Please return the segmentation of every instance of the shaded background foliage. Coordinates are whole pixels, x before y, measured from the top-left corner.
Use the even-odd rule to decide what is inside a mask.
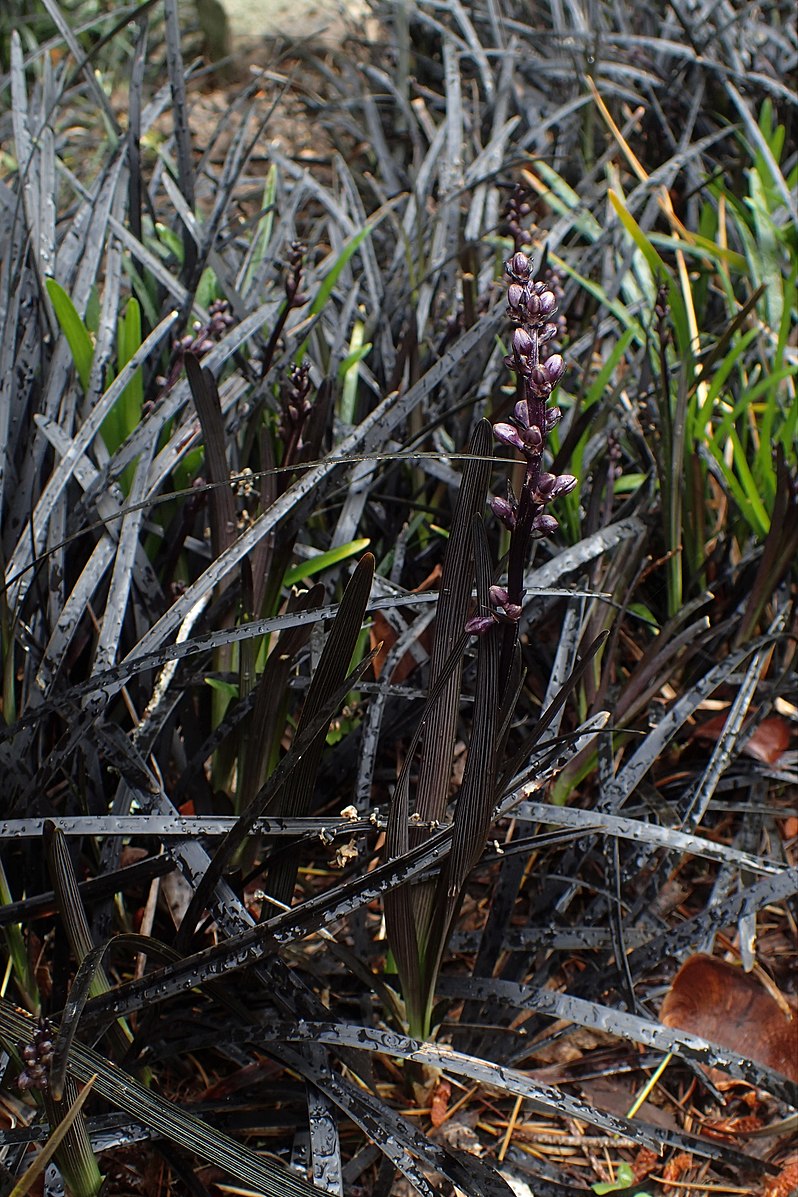
[[[787,1061],[763,1056],[750,1028],[713,1044],[656,1022],[661,996],[678,966],[695,952],[726,953],[783,990],[794,986],[795,797],[796,291],[795,5],[419,4],[383,12],[383,40],[324,57],[281,45],[223,89],[173,0],[123,8],[15,3],[3,7],[0,215],[0,511],[2,515],[2,917],[6,966],[4,1103],[21,1130],[4,1131],[6,1191],[70,1101],[67,1087],[97,1074],[86,1125],[112,1192],[210,1192],[225,1174],[267,1192],[393,1192],[397,1171],[420,1192],[507,1193],[507,1175],[541,1193],[571,1193],[622,1174],[744,1182],[758,1193],[791,1164],[781,1137],[744,1140],[743,1116],[768,1127],[797,1103]],[[521,476],[507,447],[490,449],[483,419],[507,422],[515,400],[501,267],[522,244],[560,300],[563,422],[552,434],[550,467],[580,480],[555,506],[560,527],[529,560],[513,700],[491,721],[484,659],[463,634],[471,592],[501,578],[509,538],[484,503]],[[452,860],[480,860],[469,879],[419,1044],[403,939],[453,843]],[[62,1109],[20,1097],[18,1045],[34,1033],[24,1013],[53,1019],[39,1037]],[[406,826],[422,807],[418,744],[443,778],[459,824]],[[488,762],[479,801],[497,809],[488,844],[462,769],[476,748]],[[533,1144],[591,1125],[580,1159]],[[637,1115],[622,1119],[665,1052],[676,1058]],[[697,1066],[708,1062],[756,1089],[726,1093]],[[430,675],[431,636],[459,649],[463,672],[443,654]],[[435,702],[450,702],[452,734],[435,739]],[[695,1136],[695,1125],[725,1119],[725,1139]],[[457,570],[458,604],[438,600]],[[384,939],[383,896],[396,912]],[[457,524],[458,494],[472,505]]]

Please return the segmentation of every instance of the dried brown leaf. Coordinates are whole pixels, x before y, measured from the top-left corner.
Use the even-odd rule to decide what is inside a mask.
[[[763,1190],[763,1197],[792,1197],[798,1187],[798,1156],[787,1162],[776,1177],[768,1177]]]
[[[451,1084],[442,1077],[437,1083],[433,1092],[430,1105],[430,1115],[432,1126],[438,1128],[446,1121],[451,1093]]]
[[[669,1182],[678,1182],[684,1173],[690,1170],[693,1166],[693,1159],[691,1155],[685,1152],[680,1152],[667,1163],[663,1169],[662,1178],[664,1188],[670,1188]]]
[[[789,1014],[753,975],[747,974],[738,967],[704,954],[696,954],[687,960],[676,975],[662,1005],[660,1019],[664,1025],[690,1032],[735,1051],[798,1082],[798,1007]]]
[[[771,766],[777,765],[780,759],[790,746],[792,733],[790,723],[777,715],[764,719],[756,728],[741,751],[753,758]],[[703,740],[716,741],[726,725],[727,713],[725,712],[711,718],[696,729],[695,736]]]

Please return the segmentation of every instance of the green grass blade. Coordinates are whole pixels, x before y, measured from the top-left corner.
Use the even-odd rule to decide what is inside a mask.
[[[352,556],[363,552],[370,544],[369,538],[360,538],[318,554],[292,567],[286,571],[283,581],[284,587],[289,588],[299,583],[314,577],[328,569]]]
[[[88,388],[94,349],[91,337],[83,321],[79,315],[70,297],[61,285],[54,278],[46,278],[45,284],[61,329],[69,345],[76,371],[84,390]]]

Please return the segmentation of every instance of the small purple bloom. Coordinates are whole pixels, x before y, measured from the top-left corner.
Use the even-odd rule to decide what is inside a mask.
[[[541,365],[537,365],[532,368],[528,375],[529,386],[535,396],[545,399],[551,394],[552,386],[546,369]]]
[[[507,529],[511,531],[515,528],[516,522],[515,507],[507,500],[497,496],[493,496],[490,501],[490,506],[494,515]]]
[[[498,585],[494,585],[490,587],[489,596],[492,606],[497,607],[506,607],[510,600],[509,595],[506,589]]]
[[[532,338],[528,332],[524,329],[519,327],[513,331],[512,342],[512,346],[514,353],[521,357],[527,357],[532,354],[534,348]]]
[[[552,388],[557,385],[565,371],[565,362],[561,355],[557,354],[552,354],[543,364],[543,368],[547,375]]]
[[[538,539],[550,536],[555,532],[559,526],[557,519],[549,513],[541,511],[537,514],[532,522],[531,534],[534,539]]]
[[[482,635],[495,625],[496,620],[494,615],[490,614],[488,615],[481,615],[470,618],[465,625],[465,630],[468,634],[475,635]]]
[[[578,483],[578,479],[574,476],[569,474],[562,474],[557,478],[551,494],[552,499],[559,498],[569,493],[575,489]]]
[[[526,308],[527,316],[530,321],[537,319],[540,314],[540,302],[538,296],[533,292],[527,295],[526,302]]]
[[[524,444],[518,432],[515,428],[508,424],[499,422],[494,427],[494,434],[501,442],[520,451],[524,450]]]
[[[522,282],[527,280],[531,274],[531,260],[521,251],[515,253],[512,257],[506,264],[507,273],[513,278]]]
[[[543,449],[543,436],[541,430],[537,425],[531,425],[526,429],[524,440],[528,448],[538,455]]]
[[[541,315],[548,319],[557,308],[557,303],[556,298],[551,290],[544,290],[539,297],[539,310]]]
[[[507,294],[508,305],[511,310],[519,309],[524,305],[525,289],[519,284],[513,283],[508,287]]]

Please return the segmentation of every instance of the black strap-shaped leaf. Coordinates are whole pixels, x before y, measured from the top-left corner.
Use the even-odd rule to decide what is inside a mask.
[[[86,1084],[95,1073],[94,1091],[114,1106],[151,1128],[154,1133],[163,1135],[269,1197],[318,1197],[318,1190],[300,1176],[258,1155],[243,1143],[235,1141],[215,1127],[162,1098],[98,1053],[76,1042],[70,1054],[69,1072],[77,1082]],[[0,999],[0,1037],[11,1049],[18,1041],[27,1042],[35,1028],[35,1020],[15,1008],[4,999]]]

